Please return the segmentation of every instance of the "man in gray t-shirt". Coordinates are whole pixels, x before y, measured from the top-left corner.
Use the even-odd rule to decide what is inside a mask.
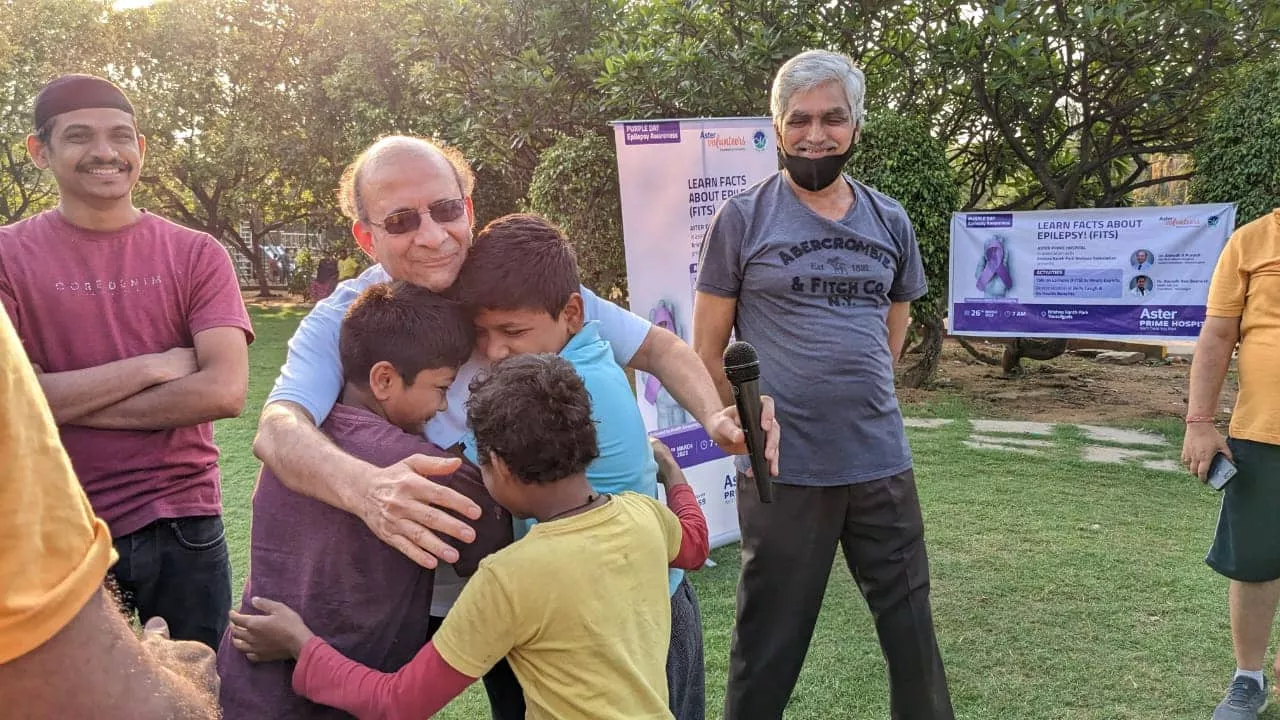
[[[910,218],[898,202],[840,174],[862,127],[864,78],[845,55],[813,50],[790,59],[775,77],[770,104],[785,168],[728,201],[713,220],[702,249],[694,312],[695,348],[717,381],[726,404],[732,398],[721,359],[732,329],[759,353],[761,392],[772,395],[783,433],[773,504],[761,504],[752,484],[740,476],[738,503],[742,540],[742,563],[725,709],[725,720],[780,719],[803,664],[838,542],[873,614],[889,671],[892,715],[896,719],[948,719],[954,717],[929,606],[929,571],[910,453],[894,388],[893,365],[905,342],[910,304],[928,289]]]

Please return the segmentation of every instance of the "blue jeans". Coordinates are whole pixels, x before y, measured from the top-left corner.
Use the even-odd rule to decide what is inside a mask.
[[[216,650],[228,622],[228,614],[231,608],[231,569],[223,524],[220,515],[159,520],[131,534],[115,538],[113,543],[120,559],[110,571],[126,614],[138,613],[140,623],[158,615],[167,622],[172,639],[201,641]]]

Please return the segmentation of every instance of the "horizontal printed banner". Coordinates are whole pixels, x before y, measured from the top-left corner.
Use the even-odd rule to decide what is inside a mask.
[[[1208,288],[1219,256],[1234,227],[1234,204],[1021,212],[974,212],[953,214],[950,238],[950,331],[958,335],[1128,339],[1183,341],[1196,338],[1204,319]]]

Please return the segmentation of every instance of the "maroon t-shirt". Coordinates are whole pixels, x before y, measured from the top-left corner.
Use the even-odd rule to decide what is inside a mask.
[[[359,517],[287,489],[269,469],[263,467],[254,493],[249,574],[239,612],[258,615],[249,600],[255,596],[282,602],[297,612],[312,631],[350,658],[383,672],[395,671],[412,659],[427,643],[434,575],[377,538]],[[269,718],[276,720],[350,718],[345,712],[310,702],[292,692],[293,660],[253,664],[231,644],[229,628],[219,646],[217,668],[221,681],[220,698],[225,718]],[[367,410],[337,404],[320,428],[343,450],[378,467],[386,467],[416,453],[443,457],[448,455],[418,435],[410,435]],[[482,518],[470,522],[477,534],[471,544],[454,543],[461,555],[454,567],[462,576],[472,575],[481,558],[512,542],[512,517],[487,494],[477,469],[466,462],[454,475],[432,479],[473,499],[482,509]]]
[[[254,335],[228,253],[214,238],[145,212],[136,223],[112,232],[93,232],[72,225],[55,209],[0,229],[0,300],[13,322],[31,361],[50,373],[77,370],[177,347],[194,347],[194,335],[207,329],[230,326],[242,329],[251,343]],[[212,422],[160,431],[102,430],[70,425],[60,426],[61,439],[96,513],[109,524],[113,538],[129,534],[159,519],[220,514],[221,504],[217,449],[213,441]]]

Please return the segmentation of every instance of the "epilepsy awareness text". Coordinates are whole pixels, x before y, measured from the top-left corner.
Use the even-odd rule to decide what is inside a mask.
[[[718,204],[745,190],[749,179],[744,175],[709,177],[692,177],[687,179],[687,186],[689,190],[689,218],[709,218],[714,216]]]

